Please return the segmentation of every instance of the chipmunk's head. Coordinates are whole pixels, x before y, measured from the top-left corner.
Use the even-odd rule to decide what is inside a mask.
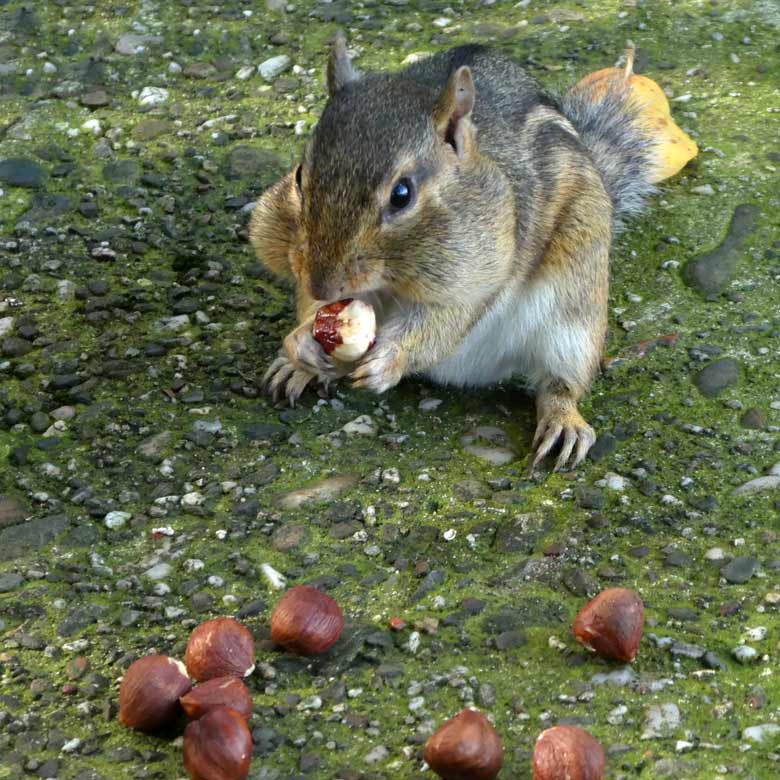
[[[465,228],[464,214],[480,197],[478,186],[464,195],[463,183],[470,175],[489,179],[477,169],[476,131],[469,118],[476,98],[470,67],[453,68],[443,89],[429,88],[401,75],[361,75],[353,68],[343,37],[339,36],[332,50],[326,71],[330,98],[300,163],[290,176],[290,187],[299,214],[297,239],[290,248],[290,267],[300,283],[316,300],[330,300],[382,290],[414,300],[445,302],[453,289],[453,263],[464,264],[462,243],[456,238]],[[495,204],[488,198],[480,207],[489,212]],[[471,219],[465,219],[470,230],[481,230]]]

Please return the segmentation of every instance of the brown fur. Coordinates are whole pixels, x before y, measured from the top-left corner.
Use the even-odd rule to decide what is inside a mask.
[[[299,327],[289,335],[272,380],[275,394],[285,381],[292,382],[296,398],[308,377],[327,381],[346,372],[325,358],[311,336],[311,321],[321,303],[358,294],[376,305],[380,323],[376,344],[350,374],[355,385],[383,392],[407,375],[430,371],[451,357],[507,290],[515,290],[520,302],[528,290],[545,290],[555,298],[554,312],[542,335],[561,333],[560,349],[577,342],[569,361],[536,365],[530,382],[538,397],[537,462],[561,439],[560,467],[570,458],[578,463],[596,438],[575,405],[596,373],[606,327],[609,255],[613,226],[611,201],[599,172],[574,128],[538,86],[514,63],[474,47],[454,49],[392,76],[358,76],[348,61],[344,39],[338,38],[326,70],[331,97],[304,155],[302,199],[291,173],[265,194],[252,215],[250,238],[260,258],[275,272],[297,280]],[[413,180],[416,200],[408,209],[395,210],[388,205],[393,186],[402,176]]]

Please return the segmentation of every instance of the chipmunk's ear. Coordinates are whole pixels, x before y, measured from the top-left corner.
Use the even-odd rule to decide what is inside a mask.
[[[329,95],[332,96],[346,84],[359,78],[360,74],[353,66],[347,52],[346,38],[343,32],[339,30],[331,48],[326,70],[326,76]]]
[[[463,157],[467,146],[467,137],[466,130],[469,125],[467,120],[473,108],[475,99],[475,87],[471,70],[468,66],[461,66],[450,77],[434,108],[433,117],[436,128],[442,140],[451,146],[459,157]]]

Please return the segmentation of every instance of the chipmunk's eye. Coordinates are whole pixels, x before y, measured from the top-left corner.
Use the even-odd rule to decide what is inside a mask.
[[[390,196],[390,204],[393,209],[400,210],[409,206],[412,202],[414,198],[414,189],[412,179],[405,177],[398,180],[394,186]]]
[[[295,176],[295,180],[299,195],[302,195],[302,167],[300,164],[296,167]]]

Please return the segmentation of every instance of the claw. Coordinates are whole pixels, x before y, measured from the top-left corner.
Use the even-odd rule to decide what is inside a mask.
[[[536,455],[534,459],[533,466],[535,467],[546,457],[558,440],[564,427],[559,423],[554,423],[547,430],[541,442],[538,447]]]
[[[263,390],[267,390],[272,379],[282,367],[288,363],[288,359],[284,356],[280,355],[270,364],[261,381],[261,387]]]
[[[531,473],[553,449],[557,443],[562,438],[561,448],[553,470],[560,471],[568,467],[574,469],[581,463],[596,440],[595,432],[576,411],[560,415],[551,415],[540,420],[534,436],[533,447],[536,451],[531,467]]]
[[[300,370],[296,370],[288,380],[286,386],[286,393],[290,406],[294,407],[297,401],[305,389],[314,378],[314,376]]]
[[[564,468],[578,440],[578,432],[571,428],[566,428],[564,431],[564,439],[554,470],[559,471]]]
[[[275,402],[280,401],[284,394],[287,381],[293,374],[296,369],[288,362],[279,368],[275,375],[270,382],[268,387],[268,391]]]

